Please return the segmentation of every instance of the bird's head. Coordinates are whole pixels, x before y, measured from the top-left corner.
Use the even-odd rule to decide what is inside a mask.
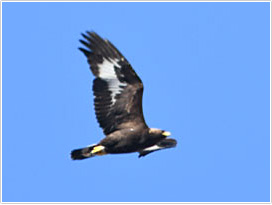
[[[156,138],[163,139],[171,135],[171,133],[167,131],[154,128],[149,128],[149,132],[150,136]]]

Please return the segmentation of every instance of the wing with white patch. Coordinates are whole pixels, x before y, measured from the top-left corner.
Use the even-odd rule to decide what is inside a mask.
[[[142,109],[142,104],[143,84],[129,63],[117,49],[107,40],[103,39],[94,32],[87,32],[88,35],[82,34],[86,41],[80,40],[81,43],[85,45],[88,49],[79,48],[85,55],[88,59],[92,73],[96,76],[93,83],[93,89],[95,97],[94,101],[96,116],[99,123],[106,135],[116,130],[129,126],[130,123],[142,123],[145,125]]]
[[[139,152],[139,157],[142,157],[155,151],[161,150],[162,149],[166,149],[175,147],[177,145],[177,141],[175,139],[169,138],[165,138],[167,139],[164,139],[160,141],[156,144],[152,146],[148,147],[144,149]]]

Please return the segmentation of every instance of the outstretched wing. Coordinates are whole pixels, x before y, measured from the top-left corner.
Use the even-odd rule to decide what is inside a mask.
[[[96,117],[105,135],[107,135],[116,130],[130,127],[136,124],[139,125],[146,126],[143,115],[142,106],[143,85],[141,80],[137,75],[127,60],[123,56],[108,40],[104,40],[94,32],[87,32],[87,34],[82,34],[86,41],[80,40],[81,43],[85,45],[88,49],[79,48],[86,56],[92,72],[96,77],[93,82],[93,90],[95,98],[94,100]]]

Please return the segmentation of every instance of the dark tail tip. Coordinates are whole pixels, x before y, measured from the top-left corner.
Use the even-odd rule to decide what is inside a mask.
[[[80,160],[85,159],[91,157],[91,151],[93,147],[92,145],[91,147],[87,147],[85,148],[72,150],[71,154],[71,158],[74,160]]]
[[[82,153],[82,149],[75,149],[77,150],[73,150],[71,153],[71,158],[74,160],[79,160],[87,158],[83,156]]]

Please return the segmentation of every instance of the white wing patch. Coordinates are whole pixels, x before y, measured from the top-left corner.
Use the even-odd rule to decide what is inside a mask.
[[[115,66],[119,69],[121,68],[119,64],[117,63],[118,59],[110,59],[110,61],[104,58],[103,57],[103,62],[102,64],[98,64],[99,72],[98,77],[106,81],[107,81],[109,90],[111,91],[111,94],[112,104],[115,104],[116,100],[115,98],[118,93],[119,95],[127,84],[125,83],[120,82],[115,72],[115,70],[114,66]]]
[[[146,152],[144,151],[154,151],[162,149],[164,149],[164,147],[161,147],[157,145],[152,145],[154,146],[148,147],[142,150],[142,151]]]
[[[116,79],[118,80],[115,72],[114,67],[115,66],[119,68],[120,68],[120,66],[117,62],[118,59],[110,59],[110,61],[104,58],[103,59],[103,63],[99,64],[98,65],[99,70],[99,74],[98,76],[103,79]]]

